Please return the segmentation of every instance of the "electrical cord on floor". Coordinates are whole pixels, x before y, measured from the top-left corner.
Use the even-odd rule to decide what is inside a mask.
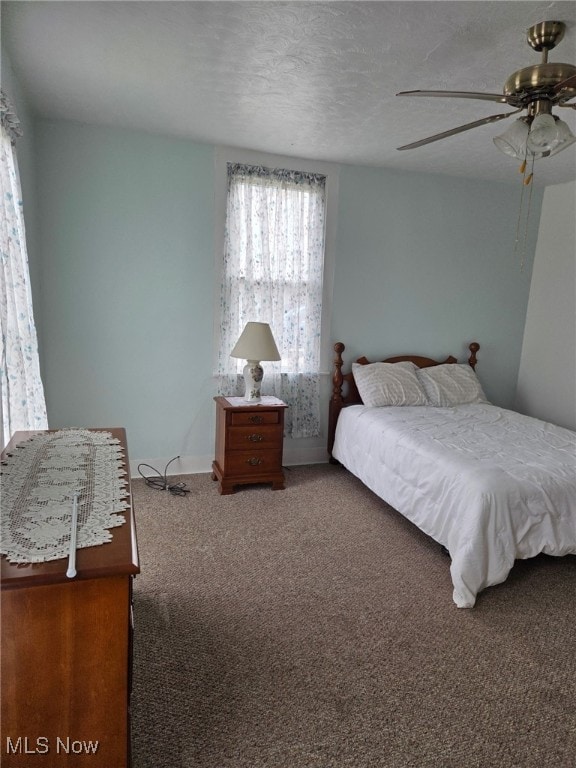
[[[167,463],[163,475],[156,469],[150,465],[143,463],[138,465],[138,472],[145,481],[146,485],[157,490],[167,490],[173,495],[184,496],[191,492],[186,487],[186,483],[182,482],[173,484],[168,484],[167,473],[169,465],[181,456],[176,456]],[[153,476],[152,477],[144,475],[139,468],[147,467],[156,473],[157,477]]]

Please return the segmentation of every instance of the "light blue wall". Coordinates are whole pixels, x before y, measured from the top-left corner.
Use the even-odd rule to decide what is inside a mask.
[[[214,275],[214,206],[215,180],[213,147],[135,132],[62,122],[40,121],[36,124],[38,231],[41,254],[41,298],[38,321],[42,328],[44,373],[50,426],[126,426],[132,462],[179,455],[190,458],[186,466],[209,470],[214,442],[212,359]],[[466,344],[475,339],[482,343],[479,372],[488,394],[499,404],[511,404],[516,382],[531,270],[522,271],[513,254],[519,187],[343,166],[340,175],[331,343],[342,339],[353,352],[377,356],[408,351],[441,355],[466,353]],[[289,446],[288,457],[309,449],[324,457],[325,437]],[[541,197],[536,192],[530,229],[528,264],[532,261]],[[323,412],[330,387],[326,376]]]
[[[169,456],[209,454],[214,447],[211,426],[213,385],[210,377],[212,352],[213,220],[213,153],[211,147],[136,133],[70,123],[41,121],[37,124],[39,223],[42,254],[40,319],[43,327],[45,384],[50,426],[126,426],[132,459]]]
[[[530,281],[531,265],[537,235],[542,193],[534,191],[527,244],[526,266],[521,270],[520,255],[513,256],[521,189],[520,184],[496,184],[432,175],[393,172],[388,170],[343,166],[340,172],[339,221],[332,330],[333,340],[346,343],[345,361],[364,354],[373,360],[384,354],[415,353],[442,356],[452,354],[465,361],[471,340],[481,343],[478,371],[488,396],[496,403],[510,408],[514,398]],[[511,165],[511,178],[516,182],[517,175]]]

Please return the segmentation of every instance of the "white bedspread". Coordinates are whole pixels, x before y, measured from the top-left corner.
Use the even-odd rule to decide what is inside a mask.
[[[362,405],[345,407],[339,416],[333,453],[334,457],[378,495],[429,535],[448,549],[452,559],[451,574],[454,587],[453,598],[458,607],[472,607],[480,590],[505,580],[516,559],[530,558],[540,553],[560,556],[576,553],[576,432],[488,404],[475,404],[449,408],[419,407],[368,408]]]

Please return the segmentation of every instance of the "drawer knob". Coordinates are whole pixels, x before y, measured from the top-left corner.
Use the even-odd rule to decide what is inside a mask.
[[[247,436],[247,439],[252,442],[260,442],[263,440],[263,436],[259,434],[255,433],[254,433]]]
[[[263,459],[257,457],[253,457],[249,459],[248,459],[246,463],[252,466],[256,466],[261,464],[262,462],[263,464]]]
[[[258,424],[262,424],[263,422],[263,418],[259,415],[251,415],[248,420],[252,423]]]

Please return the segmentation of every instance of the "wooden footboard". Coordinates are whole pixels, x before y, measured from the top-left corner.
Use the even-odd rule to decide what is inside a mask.
[[[335,342],[334,347],[335,357],[333,363],[333,374],[332,379],[333,385],[332,394],[329,405],[328,440],[327,447],[331,463],[337,463],[332,454],[337,423],[339,415],[343,407],[354,404],[361,404],[362,402],[351,371],[343,374],[342,370],[344,363],[342,355],[346,346],[341,342]],[[439,361],[424,356],[414,355],[401,355],[384,359],[380,362],[394,363],[405,361],[411,361],[420,368],[424,368],[441,364],[458,362],[455,357],[449,356],[444,360]],[[467,362],[474,370],[477,362],[476,355],[480,348],[478,342],[472,342],[469,346],[470,354]],[[360,364],[370,364],[369,360],[363,356],[355,361]]]

